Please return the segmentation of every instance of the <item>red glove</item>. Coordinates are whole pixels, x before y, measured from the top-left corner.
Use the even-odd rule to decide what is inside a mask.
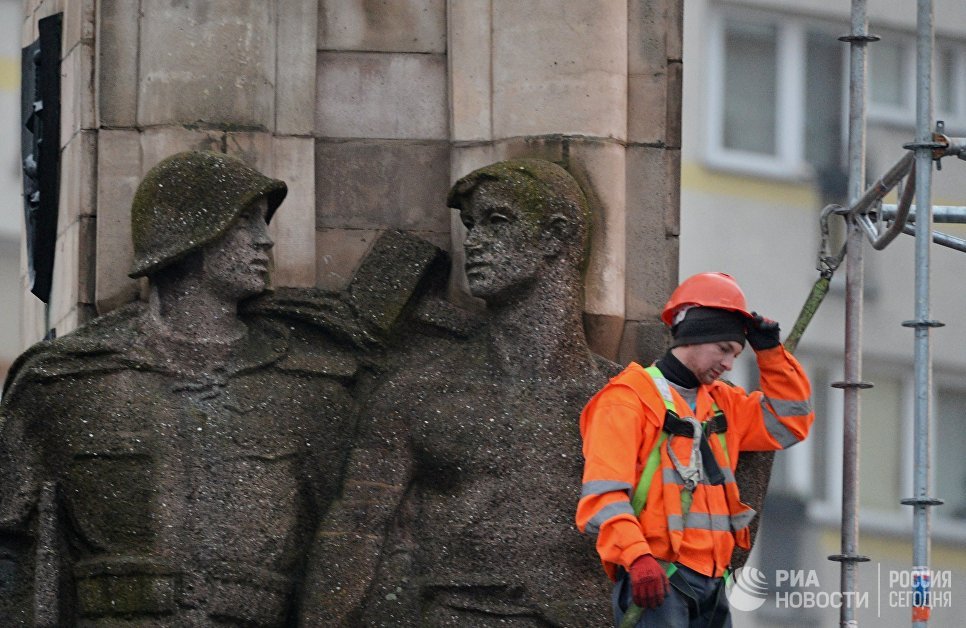
[[[670,586],[664,570],[654,557],[650,553],[638,557],[632,564],[629,571],[633,603],[644,609],[656,608],[662,604]]]

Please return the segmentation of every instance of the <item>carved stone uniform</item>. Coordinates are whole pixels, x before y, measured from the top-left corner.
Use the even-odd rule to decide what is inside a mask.
[[[223,625],[280,626],[293,624],[297,615],[299,578],[318,518],[335,492],[355,414],[348,387],[358,367],[350,352],[315,338],[307,327],[265,318],[250,319],[248,336],[214,368],[186,369],[170,358],[173,340],[155,335],[143,306],[134,305],[115,312],[68,336],[33,348],[15,366],[4,396],[0,509],[0,616],[3,624],[158,627]]]

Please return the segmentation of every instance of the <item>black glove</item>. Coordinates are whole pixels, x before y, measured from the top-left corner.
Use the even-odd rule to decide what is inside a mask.
[[[779,324],[775,321],[765,318],[756,312],[752,312],[752,320],[747,324],[746,337],[753,350],[757,351],[764,350],[776,347],[780,345],[780,331]]]

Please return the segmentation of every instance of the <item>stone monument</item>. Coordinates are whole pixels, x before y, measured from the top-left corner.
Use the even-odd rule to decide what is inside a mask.
[[[286,195],[286,184],[263,176],[236,159],[217,153],[188,151],[166,159],[153,168],[139,186],[131,211],[136,255],[132,276],[148,278],[149,300],[119,309],[64,337],[36,345],[16,362],[4,390],[0,439],[0,626],[282,626],[296,623],[304,562],[318,519],[335,493],[355,414],[351,391],[360,368],[357,357],[364,335],[333,323],[339,316],[310,323],[277,315],[285,306],[239,309],[242,303],[267,291],[271,242],[266,225]]]
[[[500,162],[473,172],[456,183],[448,197],[470,231],[465,243],[467,276],[471,293],[486,302],[487,312],[477,319],[442,300],[424,301],[416,311],[394,366],[364,406],[342,493],[322,523],[307,590],[312,601],[314,625],[389,626],[592,626],[609,621],[609,586],[596,559],[591,540],[578,535],[573,519],[582,470],[578,417],[583,404],[619,367],[590,353],[581,324],[581,270],[588,242],[588,208],[582,191],[566,170],[542,159]]]

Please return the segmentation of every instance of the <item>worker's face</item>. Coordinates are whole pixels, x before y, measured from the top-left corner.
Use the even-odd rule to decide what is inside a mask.
[[[692,371],[701,384],[710,384],[732,369],[735,361],[742,351],[742,345],[734,341],[720,341],[716,342],[680,346],[672,349],[673,354]]]
[[[464,244],[466,259],[465,268],[471,294],[490,302],[504,301],[515,293],[525,289],[538,277],[543,264],[543,255],[537,225],[511,200],[512,196],[499,181],[481,183],[473,192],[461,212],[461,218],[469,231]]]
[[[267,200],[261,199],[246,210],[221,237],[203,248],[203,266],[209,289],[230,298],[242,299],[263,293],[269,285],[269,251],[273,245],[266,222]]]

